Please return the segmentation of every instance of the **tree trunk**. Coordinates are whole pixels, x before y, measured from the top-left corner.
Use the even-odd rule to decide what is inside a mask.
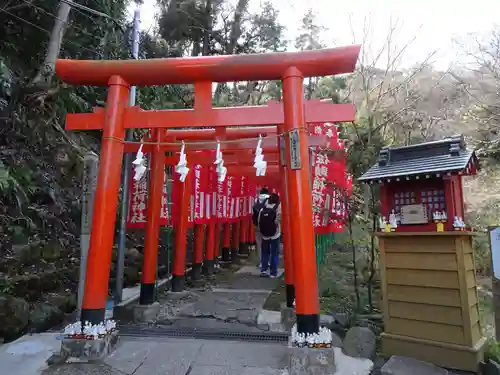
[[[236,6],[234,18],[230,34],[229,42],[226,49],[226,54],[230,55],[234,54],[237,44],[238,40],[241,35],[241,25],[243,13],[244,13],[248,6],[249,0],[238,0],[237,6]]]
[[[244,13],[248,6],[249,0],[238,0],[235,11],[233,22],[230,33],[229,40],[226,44],[225,54],[230,55],[234,54],[237,44],[238,40],[241,35],[241,25],[243,13]],[[215,101],[218,103],[220,99],[220,93],[219,86],[221,85],[220,82],[217,86],[217,89],[215,93]]]
[[[206,0],[205,11],[205,29],[203,34],[203,38],[202,55],[207,57],[210,53],[210,35],[212,32],[213,23],[212,20],[212,0]]]
[[[69,3],[60,1],[57,17],[55,19],[50,38],[45,59],[32,83],[34,85],[50,85],[52,78],[54,74],[56,61],[59,56],[64,34],[68,20],[71,7]]]
[[[360,311],[360,296],[358,282],[358,275],[356,255],[356,247],[354,243],[353,232],[353,227],[352,229],[353,221],[353,214],[349,211],[348,218],[348,225],[349,239],[351,251],[353,268],[354,280],[353,279],[356,299],[356,311]]]

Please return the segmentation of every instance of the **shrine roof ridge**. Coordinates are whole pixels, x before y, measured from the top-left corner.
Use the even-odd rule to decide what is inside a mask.
[[[451,172],[460,172],[466,169],[470,163],[477,164],[477,158],[474,151],[467,148],[463,135],[458,135],[441,140],[405,146],[383,148],[379,153],[378,162],[373,166],[363,175],[358,180],[361,182],[368,182],[376,180],[392,178],[423,175],[426,174],[441,174]]]

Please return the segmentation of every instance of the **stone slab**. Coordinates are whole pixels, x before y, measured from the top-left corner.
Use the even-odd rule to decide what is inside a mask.
[[[118,370],[116,370],[106,364],[101,362],[93,363],[64,364],[56,366],[53,366],[43,371],[41,375],[124,375]],[[37,372],[36,375],[39,375]]]
[[[49,358],[60,350],[61,341],[57,340],[59,333],[39,333],[41,334],[26,335],[8,344],[0,345],[0,359],[1,369],[0,373],[4,374],[27,375],[31,375],[40,374],[47,366],[46,362]]]
[[[267,295],[271,293],[271,290],[265,289],[253,289],[255,288],[249,289],[242,289],[222,288],[215,288],[211,289],[212,292],[221,293],[247,293],[249,292],[258,294],[259,293],[267,294]]]
[[[295,308],[291,307],[282,306],[281,309],[280,316],[281,314],[280,320],[287,330],[291,330],[296,321],[296,315]]]
[[[159,375],[291,375],[285,368],[288,351],[288,347],[280,344],[269,344],[187,339],[150,337],[141,338],[123,338],[117,346],[116,351],[107,357],[101,362],[91,363],[65,364],[48,368],[42,375]],[[338,371],[327,375],[369,375],[373,364],[370,360],[353,358],[343,355],[339,348],[334,348],[335,362]],[[39,375],[39,372],[29,372],[22,375]]]
[[[281,323],[281,312],[277,311],[268,310],[262,309],[259,313],[257,323],[260,324],[277,324]]]
[[[284,370],[270,368],[250,367],[232,367],[232,368],[224,366],[202,366],[194,365],[189,375],[282,375]]]
[[[152,322],[156,321],[157,318],[160,311],[161,305],[157,302],[150,305],[140,305],[138,304],[134,306],[133,315],[133,321],[137,323]]]
[[[173,340],[163,341],[155,340],[155,346],[149,352],[142,365],[135,371],[134,375],[185,375],[192,364],[199,356],[200,349],[203,345],[203,340],[187,340],[175,339]]]
[[[267,298],[267,294],[259,293],[249,293],[226,293],[208,292],[203,294],[203,296],[193,303],[185,306],[180,309],[178,316],[191,317],[211,317],[223,320],[233,320],[248,324],[256,324],[258,313],[265,302]]]
[[[288,346],[288,371],[290,375],[330,375],[334,374],[336,370],[335,357],[335,352],[334,348],[301,348]]]
[[[115,351],[102,360],[110,366],[118,370],[122,373],[130,375],[134,373],[143,363],[150,354],[150,352],[159,344],[155,342],[139,340],[127,341],[120,340]]]
[[[369,359],[349,357],[343,354],[340,347],[334,348],[335,358],[336,372],[332,375],[373,375],[372,370],[374,366],[373,362]]]
[[[236,322],[226,322],[219,320],[214,319],[198,318],[181,318],[173,321],[170,326],[171,328],[186,329],[186,328],[193,329],[206,329],[226,331],[248,332],[251,333],[261,333],[262,331],[260,329]]]
[[[235,274],[238,275],[243,274],[247,274],[251,275],[260,276],[260,269],[254,266],[253,266],[247,265],[249,266],[244,266],[239,269]],[[282,268],[278,268],[278,277],[280,277],[283,275],[284,271],[284,269]]]
[[[271,292],[283,281],[279,279],[275,279],[268,277],[260,277],[260,272],[255,268],[257,272],[254,274],[240,274],[236,277],[231,280],[231,285],[226,287],[232,289],[253,290],[267,290]]]
[[[286,326],[281,322],[281,312],[277,311],[266,310],[262,309],[259,313],[257,319],[257,324],[259,328],[267,331],[278,332],[286,332],[287,330]]]
[[[101,359],[112,352],[116,347],[118,340],[118,332],[117,330],[95,340],[73,339],[63,339],[61,343],[61,348],[60,355],[70,361],[86,362]]]
[[[449,372],[447,370],[429,363],[428,363],[411,358],[400,356],[393,356],[383,365],[379,372],[383,375],[449,375]]]
[[[225,366],[230,368],[245,367],[271,368],[280,369],[284,367],[283,359],[287,353],[287,346],[282,344],[249,343],[228,341],[210,341],[203,345],[197,356],[196,365],[201,366]]]

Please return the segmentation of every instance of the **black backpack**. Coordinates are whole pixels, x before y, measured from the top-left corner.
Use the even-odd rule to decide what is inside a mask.
[[[265,208],[266,202],[266,200],[265,199],[262,203],[259,199],[254,205],[253,208],[252,221],[254,225],[254,226],[258,226],[258,219],[260,211],[264,208]]]
[[[277,216],[276,209],[275,207],[271,208],[265,207],[261,209],[259,219],[259,230],[264,237],[271,237],[275,235],[277,230],[276,218]]]

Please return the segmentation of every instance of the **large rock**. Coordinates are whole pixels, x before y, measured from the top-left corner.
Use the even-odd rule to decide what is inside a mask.
[[[76,307],[77,303],[77,299],[75,294],[68,294],[70,293],[61,294],[53,293],[55,294],[50,294],[45,297],[48,303],[55,306],[65,313],[71,313]]]
[[[40,274],[41,283],[41,287],[42,287],[44,292],[50,292],[58,289],[61,284],[61,280],[60,276],[68,271],[68,267],[64,267],[64,269],[56,270],[52,270],[46,271]]]
[[[64,317],[63,311],[56,306],[48,303],[37,305],[30,315],[30,329],[37,332],[41,332],[51,328],[55,325],[61,322]]]
[[[60,245],[56,242],[51,242],[43,247],[41,250],[41,255],[44,260],[50,261],[55,260],[60,258],[61,254],[61,249]]]
[[[347,333],[344,340],[342,350],[344,354],[352,357],[361,358],[368,358],[370,359],[374,357],[376,348],[376,339],[375,335],[369,328],[365,327],[352,327]]]
[[[0,295],[0,337],[2,337],[6,340],[9,340],[17,338],[29,324],[29,305],[24,299],[16,298],[5,295]]]
[[[142,260],[143,256],[136,248],[131,248],[126,250],[126,254],[125,255],[127,259],[138,261]]]
[[[124,276],[125,284],[133,286],[140,282],[140,277],[139,270],[136,268],[130,267],[126,267],[124,270]]]
[[[25,275],[17,275],[12,278],[11,282],[13,289],[13,294],[17,296],[21,296],[29,301],[33,302],[37,300],[41,296],[43,289],[42,285],[42,281],[39,275],[33,274],[27,274]]]
[[[332,315],[334,322],[344,328],[349,326],[350,318],[350,316],[346,313],[342,313],[334,312]]]
[[[424,362],[414,359],[406,357],[398,356],[392,356],[386,364],[379,370],[382,375],[451,375],[447,370],[434,365],[429,363]]]

